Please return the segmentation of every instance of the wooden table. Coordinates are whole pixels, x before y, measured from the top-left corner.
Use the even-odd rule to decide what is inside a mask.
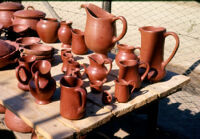
[[[103,105],[101,101],[102,94],[96,94],[90,93],[89,83],[87,79],[85,79],[85,83],[84,85],[88,91],[87,98],[86,113],[85,117],[80,120],[69,120],[64,118],[60,116],[59,109],[60,103],[59,99],[60,91],[59,82],[60,78],[64,75],[61,70],[62,63],[60,57],[60,48],[61,44],[57,43],[51,45],[59,51],[55,56],[55,60],[52,65],[51,73],[57,83],[57,87],[52,103],[45,105],[39,105],[34,102],[34,99],[29,92],[25,92],[17,88],[17,84],[18,82],[15,75],[15,69],[9,70],[1,70],[0,73],[0,103],[2,104],[16,114],[22,119],[30,126],[34,128],[38,133],[47,138],[73,138],[82,135],[107,122],[113,117],[118,117],[146,105],[150,104],[150,103],[165,97],[175,92],[189,82],[189,77],[182,75],[178,75],[171,72],[167,72],[167,75],[164,80],[158,83],[153,84],[149,85],[143,85],[140,91],[133,93],[130,100],[126,103],[120,103],[114,102],[109,105]],[[111,72],[108,76],[108,81],[105,83],[103,88],[113,95],[114,95],[114,80],[116,77],[118,68],[113,60],[113,68]],[[89,63],[87,55],[82,56],[74,56],[80,63]]]

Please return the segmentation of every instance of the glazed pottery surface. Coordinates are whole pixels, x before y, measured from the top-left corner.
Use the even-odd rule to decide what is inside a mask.
[[[37,32],[39,36],[42,40],[43,41],[47,43],[53,43],[57,41],[58,37],[58,29],[60,25],[60,24],[56,18],[47,18],[43,19],[39,19],[41,20],[37,23],[36,29],[37,27]]]
[[[148,76],[148,80],[155,82],[159,81],[164,77],[166,73],[165,68],[166,66],[171,60],[175,54],[179,46],[179,39],[176,33],[172,32],[166,32],[166,29],[162,27],[145,26],[138,29],[141,33],[141,47],[140,60],[149,64],[151,68],[150,72]],[[164,55],[164,46],[165,38],[170,35],[171,35],[175,38],[176,42],[175,47],[172,53],[167,60],[164,61],[163,59]]]
[[[119,66],[119,61],[124,60],[138,60],[138,56],[133,52],[137,49],[140,49],[140,47],[128,46],[130,45],[123,44],[119,44],[117,45],[118,49],[118,52],[115,58],[115,61],[118,66]]]
[[[85,43],[84,36],[84,32],[80,31],[82,30],[77,29],[73,29],[72,32],[72,43],[71,48],[73,53],[80,55],[86,54],[88,51],[88,49]]]
[[[11,130],[18,132],[27,133],[31,133],[32,131],[34,129],[29,126],[22,120],[12,112],[10,110],[6,109],[5,115],[5,119],[4,120],[7,127]]]
[[[62,21],[60,24],[60,28],[58,30],[58,37],[59,39],[62,43],[62,48],[71,48],[72,34],[71,29],[72,31],[72,26],[71,28],[72,22],[70,22]]]
[[[15,2],[3,2],[1,3],[0,4],[0,24],[4,25],[3,26],[3,28],[7,28],[12,25],[12,21],[13,15],[15,11],[24,9],[23,5],[19,3]]]
[[[17,42],[20,46],[24,47],[22,46],[31,45],[37,43],[38,43],[42,40],[38,37],[20,37],[22,38],[18,38],[16,41],[16,44]]]
[[[120,65],[119,68],[118,78],[119,80],[123,79],[128,82],[133,82],[135,86],[135,88],[140,88],[141,86],[141,84],[145,77],[146,77],[148,73],[150,68],[148,63],[146,63],[140,62],[140,63],[136,60],[127,60],[123,61],[120,61],[119,64]],[[145,73],[141,76],[139,74],[139,65],[141,65],[144,64],[146,68],[146,69]]]
[[[83,117],[85,113],[86,99],[86,94],[87,96],[85,89],[82,88],[83,82],[80,78],[78,78],[71,76],[64,76],[60,81],[61,90],[60,103],[60,113],[62,117],[73,120],[79,119]]]
[[[98,80],[101,81],[103,81],[107,76],[111,70],[112,68],[112,60],[111,60],[108,58],[103,58],[99,55],[97,54],[93,54],[89,56],[88,56],[90,63],[91,64],[87,67],[83,64],[85,71],[85,72],[88,77],[90,81],[91,82],[93,83]],[[108,70],[105,66],[105,64],[109,64],[110,66],[110,67]]]
[[[29,88],[28,84],[31,78],[32,78],[31,67],[34,62],[35,62],[36,58],[37,57],[33,55],[30,55],[26,56],[21,56],[23,57],[19,58],[18,63],[19,61],[19,65],[16,69],[16,76],[19,82],[18,83],[18,87],[23,90],[26,91],[30,90],[29,89]]]
[[[91,4],[82,4],[81,7],[84,8],[85,8],[87,16],[86,25],[84,33],[85,37],[85,42],[88,48],[96,53],[102,54],[105,57],[107,57],[107,53],[113,48],[116,42],[123,38],[127,30],[127,23],[125,18],[121,16],[119,16],[117,17],[111,14],[95,5]],[[116,34],[115,20],[121,20],[123,24],[123,28],[121,34],[117,37],[115,36]]]
[[[29,84],[30,91],[31,93],[35,98],[36,103],[39,104],[44,105],[42,104],[47,104],[51,102],[51,98],[53,95],[56,89],[56,84],[55,80],[51,77],[50,68],[51,70],[51,65],[49,61],[45,60],[38,60],[33,64],[31,69],[33,77],[30,81]]]

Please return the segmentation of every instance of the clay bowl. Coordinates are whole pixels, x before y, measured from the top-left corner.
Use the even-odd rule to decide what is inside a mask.
[[[21,52],[28,55],[44,56],[45,56],[54,54],[53,53],[53,49],[54,51],[53,47],[42,44],[34,44],[30,45],[27,45],[22,48],[21,46],[20,50]]]
[[[23,46],[30,45],[37,43],[38,43],[42,40],[38,37],[21,37],[23,38],[18,38],[16,41],[16,43],[20,44],[19,45],[23,47]]]
[[[12,25],[12,30],[17,33],[22,33],[27,31],[28,29],[29,31],[29,26],[27,25],[15,24],[17,25]]]
[[[51,59],[53,57],[52,53],[51,55],[38,56],[36,56],[36,59],[39,60]]]

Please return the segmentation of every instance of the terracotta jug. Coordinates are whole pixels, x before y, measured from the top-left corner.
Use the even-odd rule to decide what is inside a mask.
[[[118,80],[115,80],[115,91],[114,95],[117,101],[121,103],[124,103],[128,101],[130,97],[131,93],[133,93],[133,92],[135,88],[134,82],[128,82],[122,79],[120,80],[116,79]]]
[[[82,88],[83,82],[80,78],[78,78],[71,76],[64,76],[60,81],[61,90],[60,103],[60,114],[65,118],[73,120],[79,119],[83,117],[85,113],[86,100],[86,96],[87,94],[85,90],[85,89]]]
[[[55,18],[46,18],[44,19],[40,19],[40,21],[38,22],[36,27],[37,31],[37,32],[39,36],[42,40],[43,41],[47,43],[53,43],[57,41],[58,37],[57,33],[58,34],[59,25],[60,25],[57,19]]]
[[[117,17],[111,14],[95,5],[91,4],[82,4],[81,7],[84,8],[85,8],[87,16],[86,26],[85,29],[84,33],[85,37],[85,41],[88,48],[96,53],[102,54],[103,57],[107,57],[107,53],[113,48],[116,42],[123,38],[126,33],[127,29],[127,23],[125,18],[121,16],[119,16]],[[121,33],[117,38],[116,35],[116,30],[115,21],[117,20],[121,20],[123,24],[123,28]]]
[[[73,59],[73,55],[70,53],[64,53],[61,55],[62,61],[63,59],[63,64],[61,70],[62,72],[66,73],[68,66],[68,61],[69,59]]]
[[[35,102],[38,104],[47,104],[51,102],[51,98],[53,95],[56,89],[56,84],[55,80],[51,77],[50,68],[51,70],[51,65],[49,61],[45,60],[37,60],[32,66],[31,71],[32,69],[33,78],[30,80],[29,85],[30,90],[31,94],[35,97]]]
[[[145,26],[138,29],[141,33],[141,47],[140,60],[149,64],[151,68],[150,72],[148,76],[148,80],[155,82],[159,81],[164,77],[166,73],[165,68],[166,66],[171,60],[175,54],[179,46],[179,39],[176,33],[172,32],[166,32],[166,29],[162,27]],[[170,35],[171,35],[175,38],[176,42],[175,47],[172,53],[167,60],[164,61],[163,59],[164,53],[164,46],[165,38]]]
[[[78,55],[82,55],[87,53],[88,51],[88,49],[85,43],[84,36],[84,32],[80,31],[82,30],[77,29],[73,29],[72,32],[72,44],[71,46],[72,52]]]
[[[82,78],[83,75],[80,73],[80,66],[81,66],[78,62],[73,59],[68,59],[67,64],[67,72],[66,70],[65,75],[74,76],[75,77]]]
[[[26,56],[21,56],[23,57],[19,58],[18,63],[19,61],[19,65],[16,69],[16,76],[19,82],[18,83],[18,87],[23,90],[26,91],[30,90],[29,89],[29,85],[28,84],[31,78],[32,78],[31,69],[32,64],[36,61],[36,56],[32,55],[28,55]]]
[[[110,58],[106,58],[106,59],[101,57],[101,56],[97,54],[93,54],[89,56],[88,56],[90,63],[90,64],[87,68],[85,64],[83,64],[85,71],[85,72],[88,77],[90,81],[91,82],[93,83],[98,80],[101,81],[103,81],[107,76],[111,70],[112,68],[112,60],[108,59]],[[108,70],[105,66],[105,64],[109,64],[110,66],[110,67]]]
[[[142,81],[144,80],[148,73],[150,68],[148,63],[140,62],[140,63],[136,60],[127,60],[123,61],[120,61],[119,63],[120,67],[119,65],[119,71],[118,78],[119,80],[123,79],[128,82],[133,82],[135,86],[133,87],[137,88],[140,88],[141,86]],[[146,66],[146,70],[144,74],[141,77],[139,74],[139,65],[142,65],[143,64]]]
[[[128,46],[130,45],[123,44],[119,44],[117,45],[118,49],[118,52],[115,58],[115,61],[118,66],[119,66],[119,61],[124,60],[137,60],[139,59],[138,56],[133,52],[137,49],[141,50],[140,49],[140,47]]]
[[[33,128],[27,125],[25,122],[12,112],[10,110],[6,109],[5,116],[5,120],[4,120],[7,127],[11,130],[18,132],[27,133],[31,133],[33,130]]]
[[[72,22],[70,22],[62,21],[60,24],[60,28],[58,30],[58,37],[61,42],[62,42],[62,46],[60,47],[65,48],[71,48],[72,34],[71,29],[72,31],[72,26],[71,28]]]

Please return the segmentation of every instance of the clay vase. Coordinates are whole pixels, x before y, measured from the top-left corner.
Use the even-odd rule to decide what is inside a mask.
[[[165,68],[166,66],[171,60],[174,56],[179,46],[179,39],[176,33],[172,32],[166,32],[166,29],[162,27],[145,26],[138,29],[141,33],[141,47],[140,60],[149,64],[151,69],[150,68],[150,72],[148,76],[148,80],[155,82],[159,81],[164,78],[164,77],[166,73]],[[175,47],[172,53],[167,60],[164,61],[164,48],[165,38],[170,35],[171,35],[175,38],[176,42]]]
[[[83,66],[85,70],[85,72],[91,83],[94,83],[99,80],[99,81],[103,81],[103,80],[108,77],[107,76],[111,70],[112,68],[112,60],[111,60],[108,58],[103,58],[99,55],[97,54],[93,54],[89,56],[88,56],[90,63],[91,64],[87,67],[84,63]],[[105,64],[109,64],[110,66],[110,67],[108,70],[105,66]]]
[[[18,132],[27,133],[31,133],[32,131],[34,129],[29,126],[22,120],[12,112],[10,110],[6,109],[5,115],[5,119],[4,120],[7,127],[11,130]]]
[[[135,54],[134,53],[135,50],[138,49],[140,50],[140,47],[128,46],[130,45],[123,44],[119,44],[117,45],[118,49],[118,52],[115,58],[115,63],[116,61],[117,66],[119,66],[119,61],[124,60],[137,60],[139,59],[137,55]]]
[[[141,86],[142,81],[144,80],[148,73],[150,68],[148,63],[140,62],[140,63],[136,60],[128,60],[124,61],[120,61],[119,64],[120,65],[119,68],[118,79],[120,80],[122,79],[126,81],[127,82],[132,82],[134,83],[134,87],[136,88],[140,88]],[[144,64],[146,68],[146,69],[145,73],[141,76],[139,74],[139,65],[141,65]]]
[[[64,76],[60,81],[61,90],[60,103],[60,112],[61,116],[68,119],[73,120],[81,119],[84,115],[85,114],[86,98],[87,93],[86,93],[85,89],[82,88],[83,82],[80,78],[78,78],[71,76]]]
[[[55,43],[57,41],[58,37],[58,35],[57,35],[60,24],[59,23],[57,20],[58,19],[52,18],[47,18],[43,19],[39,19],[41,20],[38,22],[36,27],[37,31],[38,34],[42,41],[44,41],[46,43]]]
[[[63,62],[63,57],[64,53],[71,53],[71,49],[62,49],[61,52],[61,59]]]
[[[55,80],[51,77],[50,68],[51,70],[51,65],[49,61],[45,60],[38,60],[33,64],[31,69],[33,76],[34,77],[30,80],[29,85],[30,90],[31,94],[35,97],[35,101],[37,104],[41,104],[41,105],[50,103],[51,102],[51,98],[53,95],[56,89],[56,84]]]
[[[119,103],[125,103],[129,100],[130,96],[133,92],[135,88],[134,82],[128,82],[122,79],[120,80],[116,79],[118,80],[115,80],[115,90],[114,95],[116,99]],[[130,90],[131,88],[131,92]]]
[[[82,55],[87,53],[88,51],[88,49],[85,43],[84,36],[84,32],[80,31],[82,30],[77,29],[73,29],[72,32],[72,43],[71,48],[73,53],[78,55]]]
[[[100,54],[104,57],[107,57],[107,53],[113,48],[116,42],[123,38],[126,33],[127,29],[127,23],[125,18],[121,16],[116,17],[108,12],[97,6],[92,4],[82,4],[81,7],[84,8],[85,8],[87,17],[85,29],[84,33],[85,37],[85,41],[86,45],[88,48],[96,53]],[[123,26],[122,31],[120,35],[116,37],[116,28],[115,24],[116,20],[121,20],[123,24]]]
[[[72,22],[69,22],[63,21],[61,22],[60,23],[60,28],[58,30],[58,37],[61,42],[62,42],[62,46],[60,47],[65,48],[71,48],[72,34],[71,29],[72,31],[72,26],[71,28]]]
[[[93,81],[95,82],[90,82],[91,93],[101,93],[102,91],[103,84],[107,81],[106,77],[103,81],[97,80]]]
[[[80,78],[82,78],[83,75],[80,73],[80,66],[81,66],[78,62],[73,59],[68,59],[67,64],[67,72],[66,70],[65,75],[72,76]]]
[[[30,90],[29,89],[29,85],[28,84],[31,78],[32,78],[31,69],[32,64],[36,61],[36,56],[32,55],[26,55],[28,56],[23,56],[19,58],[18,63],[19,61],[19,65],[16,69],[16,76],[19,82],[18,83],[18,87],[23,90],[26,91]]]
[[[68,66],[68,61],[69,59],[73,59],[73,55],[70,53],[63,53],[61,56],[63,63],[61,70],[62,72],[66,73]]]

